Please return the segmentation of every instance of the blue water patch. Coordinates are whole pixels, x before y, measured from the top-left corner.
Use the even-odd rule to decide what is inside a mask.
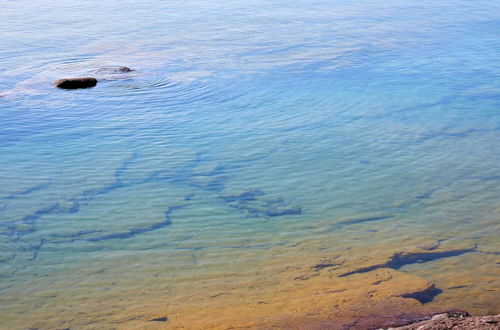
[[[216,267],[223,270],[227,261],[265,263],[264,259],[325,251],[343,254],[362,239],[367,249],[395,239],[442,240],[478,233],[469,239],[490,254],[497,248],[488,235],[498,230],[491,222],[499,217],[500,137],[500,40],[497,36],[500,6],[490,1],[367,1],[362,3],[321,1],[231,1],[214,4],[186,1],[119,2],[77,1],[73,3],[23,0],[5,3],[0,13],[0,200],[0,290],[6,293],[0,304],[27,288],[38,289],[39,276],[67,278],[95,263],[111,265],[114,258],[131,258],[145,251],[168,256],[173,275],[187,269],[200,278],[209,277]],[[100,81],[95,88],[69,91],[56,89],[51,83],[58,78],[94,75]],[[9,302],[8,313],[35,307]],[[303,242],[318,242],[316,250],[300,250]],[[262,257],[262,250],[284,249],[272,256]],[[147,256],[136,269],[154,261]],[[124,64],[134,71],[116,72]]]

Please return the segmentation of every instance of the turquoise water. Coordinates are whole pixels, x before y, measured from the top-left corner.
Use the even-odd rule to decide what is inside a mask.
[[[264,265],[267,260],[359,246],[370,250],[385,240],[470,239],[483,253],[498,254],[500,203],[500,38],[500,5],[490,1],[342,1],[232,1],[216,4],[199,1],[5,1],[0,11],[0,296],[3,325],[22,328],[40,321],[37,317],[25,318],[35,310],[54,311],[67,303],[88,270],[103,270],[127,264],[131,273],[163,259],[164,277],[207,276],[234,263]],[[95,88],[75,91],[58,90],[50,84],[58,78],[92,74],[101,80]],[[95,281],[84,288],[101,293],[107,302],[99,307],[111,311],[119,303],[102,291],[111,290],[108,281]],[[146,284],[131,280],[116,290],[127,296],[127,290],[148,289]],[[91,314],[74,308],[60,317],[66,321],[75,313]],[[465,259],[474,264],[483,254],[470,252]],[[293,247],[306,242],[317,242],[304,252]],[[117,74],[115,68],[124,64],[135,71]],[[475,296],[465,291],[460,299],[473,300]],[[49,302],[45,290],[61,299]],[[425,263],[407,271],[419,272]]]

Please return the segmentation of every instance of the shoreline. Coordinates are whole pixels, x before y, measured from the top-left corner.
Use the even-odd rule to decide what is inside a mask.
[[[288,327],[302,329],[360,330],[370,330],[374,329],[381,330],[434,330],[457,329],[500,329],[500,314],[494,315],[470,315],[468,312],[459,310],[445,310],[425,313],[415,312],[409,312],[389,313],[382,311],[378,315],[371,314],[368,310],[365,316],[353,321],[337,320],[326,320],[315,322],[306,322],[295,325],[279,327],[284,328]]]
[[[462,329],[466,330],[483,329],[500,329],[500,314],[494,315],[474,316],[470,315],[466,312],[460,311],[448,311],[448,312],[426,316],[424,320],[410,323],[402,326],[390,327],[387,329],[412,330],[422,330],[429,329],[427,330],[440,329]]]

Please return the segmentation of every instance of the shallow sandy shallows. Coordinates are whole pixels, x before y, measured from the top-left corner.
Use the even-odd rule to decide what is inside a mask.
[[[2,298],[6,312],[1,316],[2,324],[11,328],[37,327],[42,328],[72,327],[77,328],[181,328],[192,329],[281,328],[294,327],[319,328],[327,322],[329,327],[350,325],[356,328],[383,324],[402,313],[426,313],[455,308],[463,309],[475,314],[498,314],[498,254],[488,251],[494,247],[494,241],[484,236],[480,242],[466,237],[445,241],[400,237],[374,245],[367,249],[363,240],[347,248],[333,245],[329,248],[321,239],[287,246],[276,246],[264,249],[258,254],[253,251],[225,252],[222,259],[220,251],[188,251],[176,251],[177,255],[146,251],[141,255],[117,257],[99,262],[89,262],[85,270],[81,269],[82,261],[66,265],[57,276],[39,278],[39,285],[36,291],[27,286],[23,294],[9,295],[8,288]],[[183,268],[172,264],[172,260],[191,260],[194,256],[197,263],[187,262]],[[14,310],[20,304],[26,307],[24,311]],[[205,273],[200,273],[198,267],[204,267]]]

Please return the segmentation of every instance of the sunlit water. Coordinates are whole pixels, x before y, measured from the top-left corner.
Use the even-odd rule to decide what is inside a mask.
[[[259,278],[259,271],[276,264],[293,264],[295,260],[322,255],[341,255],[352,248],[367,251],[427,241],[469,240],[476,250],[443,270],[438,260],[405,266],[402,270],[430,280],[444,291],[433,300],[487,314],[496,311],[500,203],[500,5],[492,1],[220,1],[15,1],[2,1],[0,15],[0,324],[8,328],[104,325],[121,310],[133,316],[177,296],[187,300],[205,290],[207,283],[223,273],[239,274],[243,282]],[[58,90],[50,84],[60,77],[93,75],[101,80],[96,88],[73,91]],[[461,288],[447,290],[447,276],[458,277],[465,283]],[[115,72],[123,64],[135,70],[129,73]]]

